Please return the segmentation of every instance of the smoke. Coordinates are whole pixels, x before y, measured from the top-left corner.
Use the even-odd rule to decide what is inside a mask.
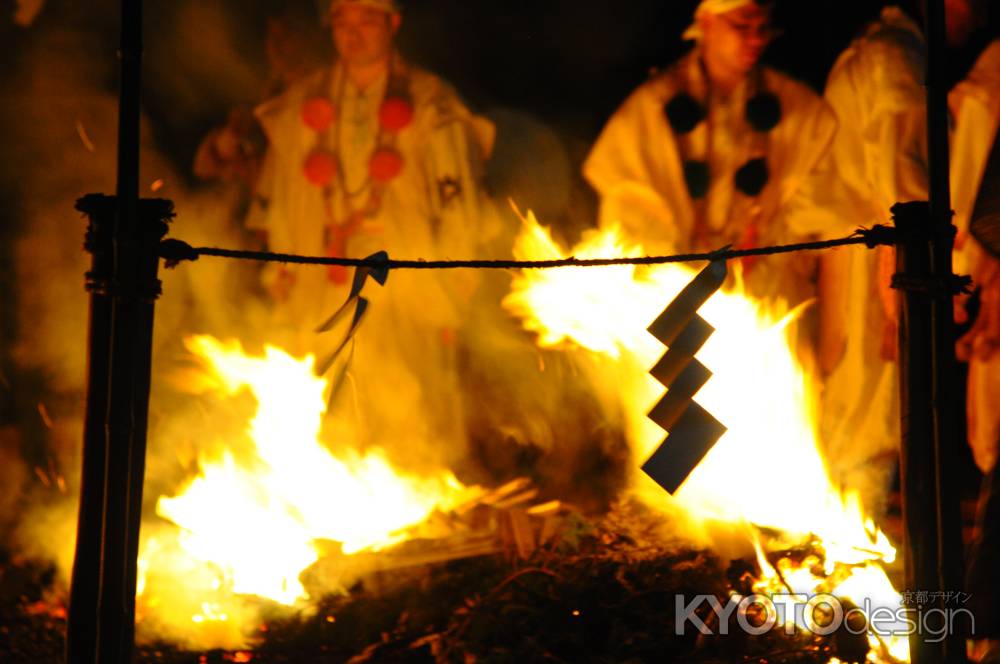
[[[19,517],[20,499],[24,487],[27,481],[27,469],[20,456],[20,435],[16,428],[7,426],[0,429],[0,487],[4,487],[0,494],[0,540],[6,540]]]
[[[75,483],[85,365],[86,298],[82,287],[87,261],[81,249],[84,225],[73,208],[74,199],[87,191],[99,191],[114,179],[114,96],[102,91],[109,63],[79,54],[102,52],[100,35],[52,25],[21,34],[17,65],[6,82],[0,106],[6,150],[0,173],[10,223],[5,224],[4,245],[14,261],[9,283],[4,283],[8,332],[3,353],[8,372],[10,410],[5,423],[17,428],[18,448],[5,441],[5,455],[16,457],[3,466],[21,482],[1,485],[5,503],[15,504],[20,512],[10,544],[32,558],[57,562],[65,574],[72,553]],[[40,403],[48,417],[38,417]]]
[[[623,485],[627,448],[612,401],[601,397],[599,386],[585,370],[586,357],[571,351],[539,349],[532,334],[520,329],[520,323],[506,314],[498,302],[509,290],[509,277],[503,273],[487,283],[493,296],[483,295],[481,301],[490,302],[476,311],[465,363],[463,392],[466,396],[470,418],[471,454],[482,471],[493,479],[530,476],[546,495],[578,504],[586,509],[601,509],[609,503]]]
[[[0,528],[17,529],[10,542],[32,557],[55,560],[65,576],[72,556],[85,383],[88,303],[82,280],[90,259],[81,248],[86,223],[74,209],[75,199],[89,192],[111,193],[116,175],[117,105],[114,38],[101,21],[114,15],[96,3],[90,20],[77,24],[73,9],[51,5],[29,31],[16,33],[19,54],[0,94],[0,119],[6,151],[0,167],[0,192],[8,203],[2,240],[14,266],[1,285],[5,336],[0,337],[0,370],[4,371],[3,401],[10,404],[0,411]],[[258,311],[245,294],[252,277],[243,266],[205,261],[162,274],[165,296],[157,304],[154,358],[158,374],[180,351],[180,339],[192,330],[234,335]],[[171,232],[196,244],[240,245],[245,241],[234,219],[235,195],[231,190],[191,189],[181,168],[157,149],[157,137],[146,118],[142,127],[141,196],[171,197],[180,213]],[[151,466],[163,452],[151,445]],[[250,85],[244,72],[233,85]],[[45,408],[45,417],[36,416],[36,406]],[[192,104],[181,110],[196,112]]]
[[[87,297],[82,284],[90,259],[81,249],[85,222],[73,209],[75,200],[89,191],[111,193],[116,174],[117,108],[114,9],[97,2],[83,23],[72,3],[50,3],[18,37],[19,55],[0,94],[0,118],[7,159],[0,163],[0,193],[7,206],[2,242],[14,265],[2,293],[5,336],[0,337],[0,368],[11,407],[0,410],[0,537],[26,555],[56,562],[65,583],[72,561],[86,372]],[[622,434],[579,366],[562,353],[542,350],[499,306],[510,282],[506,273],[484,273],[451,359],[459,365],[460,410],[442,415],[464,418],[472,436],[467,449],[441,440],[401,441],[390,455],[415,467],[445,462],[467,481],[489,483],[529,474],[544,494],[596,509],[609,503],[623,483],[622,469],[628,456]],[[233,186],[193,184],[189,166],[195,145],[211,122],[221,122],[227,109],[259,100],[271,82],[264,70],[261,18],[233,2],[186,0],[182,2],[149,2],[147,31],[141,173],[142,196],[172,198],[178,214],[169,234],[195,245],[242,247],[248,242],[239,220],[243,194]],[[268,336],[269,315],[258,290],[256,266],[205,257],[161,273],[164,295],[157,301],[144,538],[148,541],[164,528],[153,509],[158,496],[172,494],[197,472],[199,460],[216,454],[243,433],[227,423],[244,421],[254,405],[244,398],[222,405],[177,390],[178,376],[191,364],[181,340],[192,332],[243,340],[250,349],[259,349]],[[571,207],[571,162],[557,136],[536,119],[513,110],[494,113],[501,130],[492,181],[499,199],[509,195],[555,219],[564,218]],[[384,379],[399,411],[415,418],[409,398],[431,388],[413,371],[402,380]],[[507,256],[517,223],[502,205],[502,230],[488,254]],[[386,288],[392,289],[405,275],[393,275]]]
[[[236,103],[253,104],[263,92],[265,68],[263,62],[254,62],[252,58],[254,41],[259,39],[246,21],[234,20],[231,7],[220,0],[215,1],[156,3],[151,12],[156,18],[156,34],[149,35],[144,74],[148,85],[158,99],[169,97],[169,109],[165,109],[175,123],[182,123]]]

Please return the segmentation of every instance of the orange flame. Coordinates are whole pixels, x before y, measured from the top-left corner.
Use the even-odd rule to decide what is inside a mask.
[[[186,340],[187,348],[205,363],[207,371],[199,380],[230,397],[249,389],[258,404],[246,431],[253,445],[249,458],[237,458],[228,448],[219,459],[201,458],[199,473],[178,495],[159,497],[156,513],[176,526],[147,534],[139,562],[139,587],[143,616],[156,623],[167,623],[201,646],[239,647],[245,620],[256,596],[289,605],[308,596],[298,575],[321,557],[321,541],[338,542],[344,554],[388,546],[405,538],[403,530],[426,519],[431,510],[450,508],[468,492],[449,471],[421,477],[398,472],[377,448],[361,453],[342,445],[333,454],[319,439],[326,404],[327,381],[313,374],[313,358],[297,359],[272,346],[260,357],[247,355],[238,342],[223,343],[203,335]],[[182,602],[175,596],[174,585],[184,588]]]
[[[850,565],[850,571],[833,590],[858,600],[862,593],[884,605],[899,607],[901,601],[879,564],[893,562],[896,549],[863,513],[856,493],[843,494],[831,483],[818,444],[812,380],[797,360],[787,333],[800,312],[779,301],[768,308],[741,293],[738,265],[735,287],[717,292],[698,312],[716,329],[697,356],[714,374],[694,398],[729,429],[672,498],[642,473],[633,474],[632,491],[651,505],[687,515],[697,527],[719,521],[778,530],[792,537],[818,537],[826,554],[825,569],[818,577],[807,568],[788,570],[782,578],[794,580],[795,592],[816,593],[833,571]],[[679,264],[651,267],[567,268],[543,271],[525,270],[517,276],[503,305],[522,319],[525,328],[537,334],[539,345],[583,349],[598,366],[596,385],[612,383],[626,414],[626,428],[637,468],[664,438],[664,432],[644,416],[665,391],[647,372],[665,350],[645,329],[694,275],[696,270]],[[578,245],[566,251],[529,212],[514,248],[518,259],[599,258],[642,255],[642,246],[627,243],[616,226],[587,233]],[[889,644],[894,659],[907,659],[904,637]],[[778,577],[762,554],[766,580]]]

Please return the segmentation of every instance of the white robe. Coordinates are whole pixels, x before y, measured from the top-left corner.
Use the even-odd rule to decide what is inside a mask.
[[[686,92],[703,103],[708,95],[697,48],[635,90],[610,118],[583,166],[584,175],[601,197],[600,224],[618,223],[650,252],[668,252],[717,248],[740,240],[752,218],[756,220],[757,232],[754,244],[762,246],[797,241],[812,235],[826,235],[830,230],[817,225],[796,200],[809,173],[816,168],[835,131],[835,119],[821,98],[803,85],[770,68],[762,68],[762,85],[781,101],[780,122],[767,135],[766,158],[770,177],[760,194],[753,198],[737,191],[733,183],[734,172],[754,155],[749,126],[742,117],[748,86],[744,83],[725,100],[714,98],[707,110],[709,122],[702,121],[686,140],[704,150],[711,140],[709,193],[702,201],[691,198],[684,177],[680,142],[665,114],[664,107],[678,92]],[[762,298],[779,299],[793,306],[812,296],[812,259],[800,253],[760,259],[747,282],[752,292]],[[696,246],[695,235],[704,236],[709,246]]]
[[[397,147],[404,160],[403,172],[386,186],[377,215],[367,217],[359,232],[348,241],[347,256],[362,257],[382,248],[395,258],[434,258],[469,256],[482,236],[481,220],[485,201],[481,187],[484,161],[492,144],[492,124],[469,113],[450,87],[432,74],[406,65],[414,116],[411,124],[399,133]],[[259,205],[253,209],[248,225],[267,231],[268,246],[272,251],[325,256],[324,230],[328,223],[320,188],[308,182],[303,173],[305,159],[318,142],[318,134],[301,120],[301,108],[328,77],[331,100],[343,72],[335,66],[331,74],[320,70],[259,107],[256,112],[270,143],[257,189]],[[352,87],[345,83],[345,104],[332,131],[340,131],[343,145],[340,155],[349,187],[361,188],[374,138],[380,96],[373,91],[368,96],[375,102],[362,108],[351,107]],[[296,279],[296,286],[286,306],[305,324],[315,323],[329,313],[323,305],[337,301],[340,289],[332,288],[322,268],[286,266]],[[436,324],[454,325],[458,320],[445,283],[456,279],[436,279],[432,293],[423,293],[434,305],[423,308]],[[368,114],[370,141],[365,142],[365,130],[352,133],[350,125],[359,111]],[[335,222],[341,222],[346,215],[343,197],[336,194],[333,198]],[[356,208],[361,206],[368,190],[352,198]],[[445,187],[449,180],[457,184],[457,192],[449,196]]]
[[[816,189],[814,204],[845,221],[845,228],[891,223],[890,209],[895,202],[927,199],[926,130],[926,101],[922,84],[925,55],[924,41],[918,26],[896,7],[887,7],[839,57],[829,75],[824,96],[840,120],[830,153],[832,167],[829,180]],[[899,427],[897,362],[888,351],[895,348],[895,328],[890,324],[896,295],[887,289],[886,258],[891,266],[892,252],[851,247],[828,252],[821,262],[821,363],[827,371],[822,402],[821,434],[833,481],[860,492],[865,507],[878,515],[884,508],[898,449]]]
[[[460,452],[464,436],[455,365],[454,332],[460,330],[472,284],[470,271],[410,271],[391,272],[385,287],[370,281],[362,294],[371,301],[366,317],[355,337],[348,377],[331,419],[335,434],[358,443],[390,446],[400,454],[410,453],[407,464],[450,462],[449,454]],[[396,60],[408,84],[414,119],[396,136],[396,148],[405,163],[400,175],[385,185],[376,214],[370,214],[347,242],[346,256],[360,258],[385,249],[392,258],[467,258],[475,255],[491,209],[481,187],[484,161],[492,147],[493,125],[470,114],[449,85],[429,73]],[[266,231],[270,251],[326,256],[325,226],[348,218],[347,201],[357,210],[367,199],[367,189],[350,199],[334,191],[331,216],[326,209],[321,189],[308,181],[302,168],[307,156],[320,142],[319,133],[305,124],[300,113],[305,100],[322,93],[336,102],[336,90],[345,90],[331,132],[340,132],[340,156],[348,189],[364,189],[385,79],[363,93],[352,88],[338,65],[312,74],[255,110],[270,143],[249,225]],[[341,341],[342,330],[317,335],[316,328],[347,298],[348,285],[332,282],[325,267],[270,264],[262,275],[267,284],[283,271],[294,280],[290,293],[276,308],[276,324],[271,337],[297,354],[315,353],[321,361]]]
[[[857,226],[889,222],[889,209],[896,201],[927,200],[926,101],[923,87],[925,44],[918,27],[897,8],[887,8],[839,58],[828,79],[826,97],[841,121],[831,152],[836,177],[825,190],[838,195],[817,198],[816,204],[839,216],[855,218]],[[822,425],[827,454],[835,480],[862,493],[863,502],[876,513],[884,507],[899,443],[898,381],[897,362],[882,355],[888,315],[884,287],[890,273],[879,271],[876,253],[852,249],[837,250],[824,264],[827,288],[821,289],[824,334],[840,337],[841,356],[825,384]],[[955,254],[955,273],[971,273],[979,260],[989,260],[968,234],[968,224],[1000,115],[1000,43],[994,43],[983,53],[971,73],[949,96],[953,123],[950,160],[952,204],[959,233]],[[994,405],[1000,390],[1000,355],[987,360],[973,359],[969,365],[967,397],[968,437],[977,465],[985,472],[995,463],[1000,435],[1000,411]]]
[[[958,229],[954,266],[955,273],[977,275],[986,261],[995,263],[968,233],[969,224],[988,158],[1000,124],[1000,40],[994,40],[982,53],[967,78],[952,90],[949,100],[955,127],[951,143],[951,178],[952,206],[955,213],[954,222]],[[968,436],[975,461],[985,474],[997,463],[1000,434],[1000,352],[994,352],[991,357],[984,359],[973,357],[969,363],[967,391]]]

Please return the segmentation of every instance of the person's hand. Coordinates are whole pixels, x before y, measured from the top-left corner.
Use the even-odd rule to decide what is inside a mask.
[[[257,164],[257,151],[253,144],[253,134],[255,130],[255,120],[248,109],[237,108],[230,112],[226,124],[210,131],[200,145],[196,155],[193,170],[197,177],[208,180],[215,179],[231,180],[241,178],[251,184],[255,177]]]
[[[971,328],[956,343],[956,353],[959,359],[966,362],[973,358],[981,360],[988,359],[1000,349],[1000,260],[983,257],[973,278],[980,288],[980,303],[977,317]]]

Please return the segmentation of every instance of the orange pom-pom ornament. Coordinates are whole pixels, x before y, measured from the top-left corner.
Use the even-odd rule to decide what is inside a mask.
[[[372,156],[369,162],[369,173],[372,179],[380,183],[386,183],[397,177],[403,171],[404,161],[399,152],[392,148],[384,147],[377,150]]]
[[[309,182],[320,187],[325,187],[331,184],[337,173],[337,162],[334,156],[330,153],[324,150],[316,149],[306,159],[303,166],[304,173]]]
[[[335,109],[333,104],[328,98],[316,96],[309,99],[303,104],[301,111],[301,117],[303,122],[310,128],[316,131],[324,131],[331,126],[335,118]]]
[[[379,122],[383,129],[392,132],[398,132],[405,128],[412,122],[414,114],[414,108],[407,99],[397,96],[389,96],[383,102],[379,110]]]

